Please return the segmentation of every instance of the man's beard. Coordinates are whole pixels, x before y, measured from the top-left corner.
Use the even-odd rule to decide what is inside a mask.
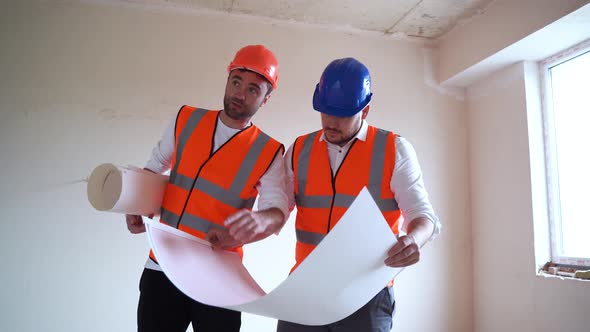
[[[338,145],[342,145],[348,143],[356,134],[356,133],[345,136],[343,132],[341,130],[337,130],[329,128],[323,128],[324,130],[324,134],[327,141],[333,144]],[[339,136],[339,137],[332,141],[329,137],[329,133],[336,134],[340,135]]]
[[[226,114],[232,119],[237,120],[242,120],[250,118],[256,113],[256,111],[244,104],[243,101],[234,98],[228,97],[224,97],[224,110]],[[232,102],[241,105],[241,110],[236,110],[232,108]]]

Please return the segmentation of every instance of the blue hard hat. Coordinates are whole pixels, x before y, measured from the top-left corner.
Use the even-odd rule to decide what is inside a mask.
[[[349,117],[355,115],[366,107],[370,102],[372,95],[370,87],[371,83],[370,75],[367,67],[357,60],[353,58],[345,58],[332,61],[325,69],[322,74],[319,82],[316,86],[313,98],[313,108],[319,112],[341,117]]]

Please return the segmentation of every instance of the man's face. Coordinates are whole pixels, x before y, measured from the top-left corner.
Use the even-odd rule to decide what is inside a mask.
[[[231,72],[227,80],[224,99],[224,111],[229,117],[235,120],[243,120],[251,118],[257,112],[260,107],[264,105],[270,96],[268,93],[269,86],[268,82],[259,74],[246,70],[242,70],[236,69]]]
[[[322,126],[326,140],[331,143],[342,146],[346,144],[358,131],[368,112],[369,108],[368,105],[364,110],[350,117],[340,117],[321,113],[321,118]]]

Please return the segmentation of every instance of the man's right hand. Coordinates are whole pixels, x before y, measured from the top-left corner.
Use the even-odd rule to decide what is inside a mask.
[[[128,230],[133,234],[137,234],[145,232],[146,230],[142,217],[138,215],[126,215],[126,221]]]
[[[205,241],[206,240],[211,243],[213,250],[226,249],[231,249],[242,245],[244,244],[232,237],[226,229],[211,228],[206,235]]]

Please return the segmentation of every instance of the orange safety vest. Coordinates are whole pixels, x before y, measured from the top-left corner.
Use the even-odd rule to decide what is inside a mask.
[[[310,254],[324,237],[336,224],[365,185],[394,233],[398,235],[398,226],[402,219],[394,193],[389,189],[395,163],[395,134],[369,125],[365,142],[355,139],[340,166],[334,176],[331,169],[326,140],[320,141],[322,130],[299,137],[294,144],[292,160],[295,188],[295,196],[297,208],[296,225],[296,263],[292,271]]]
[[[284,146],[253,125],[240,131],[233,136],[217,150],[213,152],[215,131],[220,111],[211,111],[184,105],[177,115],[175,130],[175,148],[171,165],[170,179],[166,187],[161,210],[161,222],[203,239],[211,228],[225,228],[223,223],[226,218],[241,209],[252,209],[258,193],[256,186],[279,152],[283,154]],[[233,249],[242,256],[242,247]],[[150,251],[150,257],[155,260],[154,253]]]

